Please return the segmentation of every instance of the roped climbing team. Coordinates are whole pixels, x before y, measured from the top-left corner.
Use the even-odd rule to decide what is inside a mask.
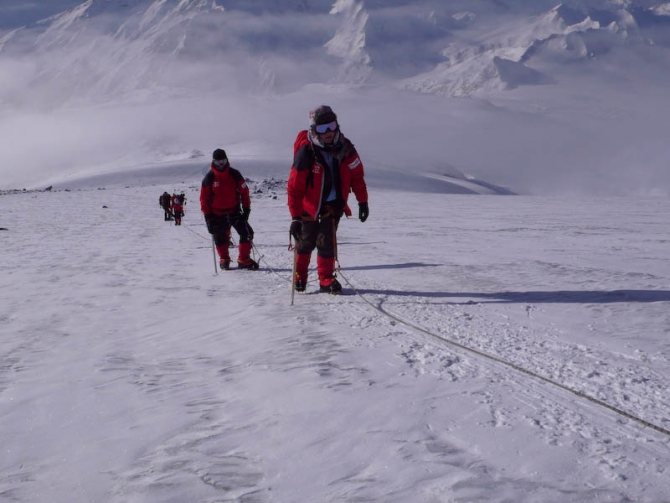
[[[302,292],[306,289],[312,252],[317,249],[316,268],[320,291],[338,295],[343,290],[335,275],[337,231],[341,216],[352,214],[348,204],[349,195],[352,191],[358,204],[358,217],[362,223],[369,217],[368,196],[362,160],[352,142],[342,133],[337,115],[328,105],[322,105],[309,112],[309,128],[299,132],[294,143],[294,156],[287,184],[288,207],[291,219],[289,232],[296,242],[296,265],[293,280],[296,291]],[[246,180],[239,171],[231,166],[225,150],[218,148],[213,152],[210,169],[202,180],[200,195],[201,209],[209,232],[213,238],[221,269],[230,269],[229,247],[232,228],[239,236],[237,268],[255,270],[260,266],[251,257],[254,232],[249,222],[251,202]],[[175,217],[176,225],[180,225],[185,198],[183,193],[176,199],[165,192],[158,201],[165,212],[165,220]]]

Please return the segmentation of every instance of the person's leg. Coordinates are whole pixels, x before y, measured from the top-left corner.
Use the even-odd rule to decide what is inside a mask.
[[[239,236],[238,253],[238,267],[245,269],[250,269],[254,270],[258,269],[258,265],[251,257],[252,243],[254,234],[253,229],[247,221],[240,219],[238,219],[232,224]]]
[[[308,272],[312,251],[316,248],[316,244],[319,226],[318,222],[311,221],[303,221],[302,232],[296,245],[296,276],[294,279],[297,291],[304,291],[306,287],[308,279]]]
[[[214,220],[212,226],[214,240],[217,253],[220,258],[220,265],[222,269],[228,269],[230,262],[229,247],[230,225],[227,216],[213,216]]]
[[[341,293],[341,286],[335,278],[336,240],[336,235],[339,219],[334,214],[321,219],[316,242],[317,254],[317,271],[319,279],[320,289],[332,293]]]

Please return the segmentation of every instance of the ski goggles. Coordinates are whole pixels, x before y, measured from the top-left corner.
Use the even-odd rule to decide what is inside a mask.
[[[315,125],[315,130],[317,134],[324,134],[330,131],[334,132],[338,129],[338,125],[337,121],[333,121],[328,123],[324,124]]]

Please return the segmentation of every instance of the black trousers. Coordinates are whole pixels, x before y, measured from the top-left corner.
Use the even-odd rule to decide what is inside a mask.
[[[208,224],[208,231],[213,235],[216,246],[229,246],[229,239],[231,226],[239,234],[239,243],[252,242],[254,233],[253,229],[247,221],[243,219],[241,214],[234,214],[232,215],[213,215]]]
[[[324,207],[317,220],[303,220],[302,231],[300,238],[297,244],[297,254],[310,254],[316,247],[318,256],[325,258],[335,258],[336,235],[337,230],[342,213],[330,207]]]

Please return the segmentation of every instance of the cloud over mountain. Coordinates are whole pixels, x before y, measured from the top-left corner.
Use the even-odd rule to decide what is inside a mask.
[[[588,191],[607,184],[607,191],[656,190],[665,183],[666,142],[658,133],[667,127],[668,108],[662,100],[670,73],[670,2],[637,0],[473,0],[53,0],[45,10],[12,0],[0,7],[0,109],[7,112],[0,129],[10,140],[0,155],[3,164],[56,162],[54,153],[41,159],[29,149],[24,130],[54,139],[67,131],[85,131],[81,141],[101,160],[131,159],[135,142],[148,157],[159,152],[206,150],[213,140],[238,145],[245,155],[264,155],[292,142],[289,132],[304,125],[296,112],[325,101],[334,102],[349,120],[348,130],[367,145],[378,165],[397,167],[419,162],[421,166],[452,165],[477,179],[526,191],[573,187],[576,181]],[[64,157],[56,164],[91,163],[89,155],[73,159],[60,142]]]
[[[526,85],[539,85],[555,81],[555,76],[537,67],[549,62],[568,64],[597,57],[622,46],[633,46],[643,54],[663,50],[670,44],[668,5],[645,2],[567,2],[556,6],[547,1],[467,2],[402,1],[382,2],[356,0],[320,1],[298,0],[293,1],[139,0],[88,0],[75,7],[35,23],[6,32],[0,39],[0,58],[5,61],[28,52],[35,56],[32,73],[24,68],[23,90],[56,86],[65,100],[84,95],[107,96],[146,90],[178,92],[182,87],[208,88],[207,76],[225,72],[227,78],[217,79],[217,86],[284,92],[315,82],[355,84],[393,80],[402,89],[453,96],[463,96]],[[184,72],[184,64],[193,71]]]

